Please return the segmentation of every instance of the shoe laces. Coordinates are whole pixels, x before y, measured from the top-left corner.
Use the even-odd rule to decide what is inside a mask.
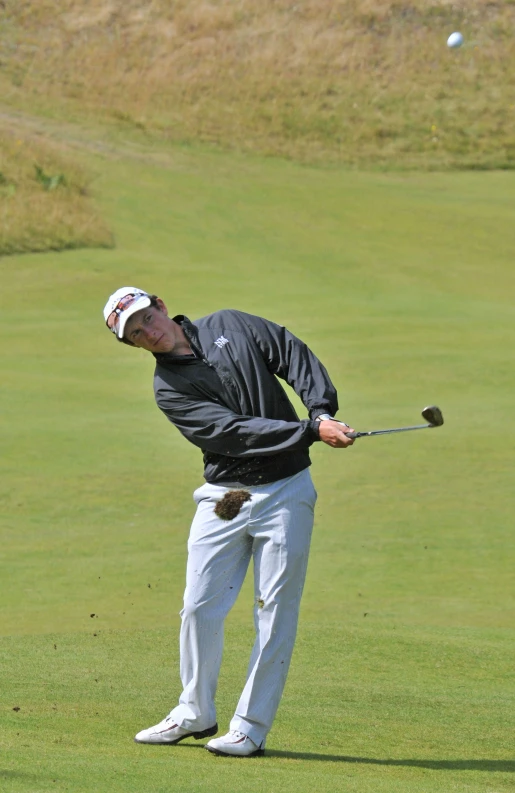
[[[243,738],[248,740],[249,736],[242,732],[237,730],[230,730],[229,733],[231,736],[235,736],[239,739]]]

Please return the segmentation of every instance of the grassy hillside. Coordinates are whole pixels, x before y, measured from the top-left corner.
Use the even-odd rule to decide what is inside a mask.
[[[37,138],[0,130],[0,255],[18,252],[73,248],[91,245],[104,247],[113,245],[113,237],[107,226],[91,203],[90,197],[89,174],[78,165],[70,153],[65,155],[61,148]]]
[[[3,367],[0,382],[0,510],[2,598],[0,602],[0,787],[11,793],[166,793],[170,792],[330,793],[510,793],[513,789],[514,676],[513,501],[515,289],[512,173],[393,174],[346,173],[257,158],[175,149],[155,162],[92,157],[104,211],[117,236],[118,248],[11,257],[1,262]],[[151,357],[117,343],[105,327],[101,311],[107,294],[125,282],[157,291],[172,309],[196,318],[222,306],[238,307],[287,324],[321,356],[340,392],[341,416],[363,430],[417,422],[424,403],[440,403],[447,423],[439,430],[362,440],[345,452],[315,444],[312,472],[319,495],[313,544],[292,671],[262,762],[236,762],[212,757],[192,740],[174,749],[136,746],[132,735],[164,716],[179,694],[177,638],[192,490],[202,481],[201,454],[167,423],[153,403]],[[241,687],[252,638],[253,591],[248,581],[230,618],[217,703],[221,730],[226,727]]]
[[[43,146],[36,118],[93,129],[100,144],[144,144],[145,149],[177,143],[203,143],[226,149],[277,155],[309,163],[367,169],[509,169],[515,167],[515,4],[506,0],[405,0],[303,0],[240,0],[124,2],[109,0],[64,0],[57,5],[51,0],[6,0],[0,6],[0,170],[4,177],[0,190],[3,222],[0,234],[0,253],[111,244],[111,235],[88,199],[87,178],[60,146]],[[35,169],[44,161],[47,175],[69,174],[57,189],[44,191]],[[454,52],[445,47],[447,35],[457,28],[465,34],[465,46]],[[23,133],[22,117],[29,118],[30,137]],[[56,137],[70,138],[70,130]]]
[[[200,141],[314,162],[339,162],[359,167],[418,168],[512,168],[515,164],[515,5],[507,0],[322,0],[249,0],[173,1],[62,0],[57,7],[53,0],[4,0],[1,11],[0,87],[5,104],[67,117],[103,117],[118,125],[173,141]],[[457,28],[464,33],[465,46],[452,52],[446,48],[447,35]]]

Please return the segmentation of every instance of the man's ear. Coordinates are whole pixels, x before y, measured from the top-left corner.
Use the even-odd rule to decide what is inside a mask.
[[[158,297],[156,301],[158,309],[167,316],[168,316],[168,310],[163,300],[159,298]]]

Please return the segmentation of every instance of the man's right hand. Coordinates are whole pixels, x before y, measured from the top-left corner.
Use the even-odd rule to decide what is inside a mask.
[[[337,421],[327,420],[323,420],[319,422],[319,435],[321,440],[328,445],[334,448],[345,448],[354,444],[354,438],[350,438],[345,432],[355,432],[351,427],[347,427]]]

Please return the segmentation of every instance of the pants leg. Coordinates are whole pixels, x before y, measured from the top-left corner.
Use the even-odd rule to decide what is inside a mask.
[[[251,504],[245,504],[236,518],[229,522],[223,521],[214,514],[214,507],[223,489],[206,484],[193,494],[198,506],[192,525],[189,539],[184,606],[181,612],[182,623],[180,637],[180,671],[183,688],[178,705],[170,714],[176,723],[187,729],[200,730],[208,728],[216,722],[215,696],[223,649],[223,627],[225,618],[232,607],[242,586],[252,553],[252,539],[247,532]]]
[[[230,727],[246,734],[258,745],[262,744],[272,724],[284,689],[296,635],[300,602],[305,579],[313,524],[316,495],[309,472],[305,471],[297,475],[269,486],[263,496],[253,496],[249,529],[253,539],[253,547],[256,602],[255,606],[256,638],[249,665],[247,680]]]

